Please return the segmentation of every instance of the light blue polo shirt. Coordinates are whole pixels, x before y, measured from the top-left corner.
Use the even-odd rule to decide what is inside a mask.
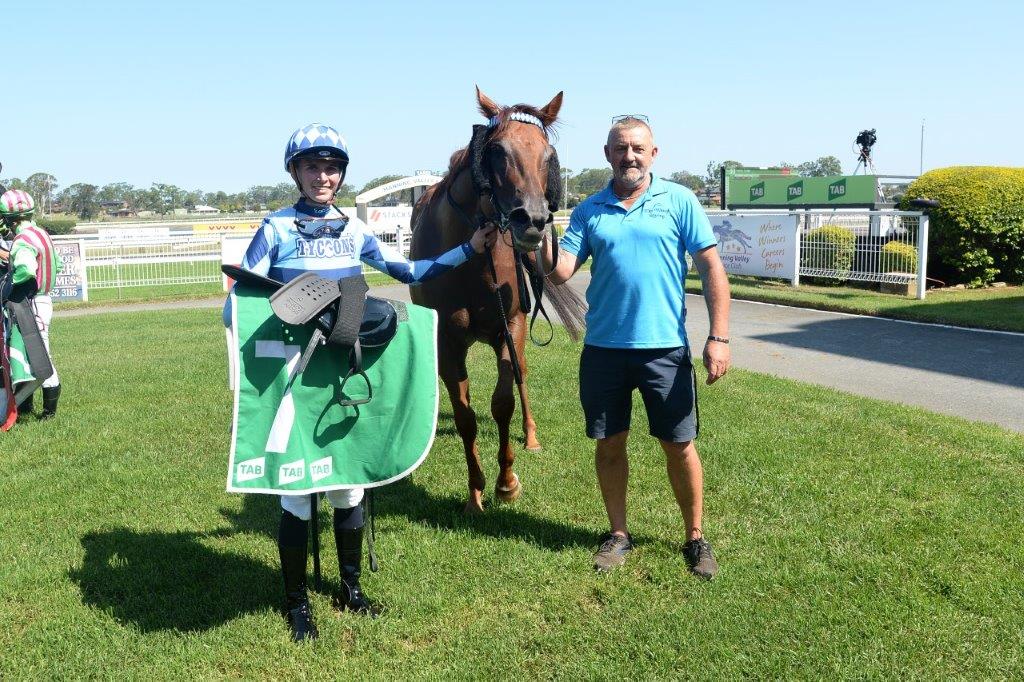
[[[589,305],[585,344],[610,348],[663,348],[687,345],[684,282],[687,272],[685,253],[693,254],[716,243],[709,220],[694,194],[681,185],[653,177],[649,188],[627,211],[612,192],[611,183],[602,191],[589,197],[574,209],[567,232],[560,241],[561,248],[577,257],[581,264],[592,258],[591,281],[585,294]]]

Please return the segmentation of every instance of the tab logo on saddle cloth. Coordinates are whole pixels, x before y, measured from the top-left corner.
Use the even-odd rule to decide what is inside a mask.
[[[321,238],[312,240],[304,239],[296,239],[296,252],[299,257],[305,257],[328,258],[344,256],[350,256],[355,252],[354,238],[352,234],[333,238]]]
[[[305,477],[305,460],[296,460],[296,461],[281,465],[279,469],[279,484],[283,485],[303,480]]]
[[[236,479],[239,481],[246,481],[258,479],[264,476],[265,470],[265,457],[260,457],[239,462],[236,466]]]

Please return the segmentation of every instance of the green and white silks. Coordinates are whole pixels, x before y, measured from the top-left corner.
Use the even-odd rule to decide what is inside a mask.
[[[286,391],[290,374],[297,366],[311,333],[307,327],[286,325],[274,315],[265,291],[239,284],[232,294],[232,306],[235,401],[227,487],[228,492],[296,494],[359,486],[368,487],[384,485],[410,474],[428,454],[434,437],[438,410],[436,312],[427,308],[396,302],[400,317],[396,335],[386,347],[363,349],[363,367],[373,387],[373,398],[368,404],[346,407],[339,405],[341,383],[350,366],[339,348],[319,345],[306,368]],[[357,375],[346,384],[344,398],[365,397],[366,385]]]

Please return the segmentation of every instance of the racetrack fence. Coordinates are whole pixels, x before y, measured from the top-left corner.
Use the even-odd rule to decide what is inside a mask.
[[[787,279],[796,287],[806,277],[903,285],[920,300],[925,297],[926,269],[928,242],[928,216],[920,212],[847,210],[772,211],[768,212],[707,212],[719,243],[719,251],[728,273]],[[222,263],[238,264],[253,234],[215,234],[203,233],[115,238],[89,238],[78,235],[66,237],[81,244],[88,289],[119,289],[146,286],[222,283],[226,291],[228,282],[219,269]],[[408,255],[410,231],[402,227],[377,233],[378,239]],[[364,273],[375,271],[364,265]]]
[[[75,242],[81,245],[88,290],[105,289],[125,289],[133,287],[222,283],[226,292],[227,280],[221,272],[221,263],[239,264],[253,234],[213,234],[201,233],[188,235],[174,235],[136,236],[114,239],[77,235],[53,236],[55,243]],[[410,235],[408,229],[398,228],[393,231],[382,231],[376,237],[383,243],[399,248],[404,255],[408,255]],[[364,265],[364,273],[377,272],[372,268]]]
[[[874,282],[905,287],[919,299],[925,298],[928,239],[928,217],[925,213],[890,210],[797,210],[780,212],[708,211],[722,260],[728,273],[788,279],[796,287],[803,278],[826,278],[844,281]]]

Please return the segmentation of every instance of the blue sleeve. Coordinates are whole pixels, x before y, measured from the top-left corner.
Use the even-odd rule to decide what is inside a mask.
[[[435,259],[428,259],[409,261],[396,249],[379,241],[375,235],[367,233],[364,238],[360,259],[365,263],[403,283],[413,285],[430,280],[466,262],[473,253],[472,247],[466,242],[442,254]]]
[[[686,249],[692,256],[705,248],[718,244],[714,234],[709,220],[703,208],[693,193],[688,191],[682,199],[682,209],[680,213],[681,222],[680,227]]]
[[[273,260],[277,253],[276,236],[269,218],[265,218],[248,246],[240,264],[242,268],[254,272],[263,276],[267,276]],[[222,310],[222,319],[225,327],[230,327],[232,317],[230,291]]]
[[[276,235],[271,222],[269,218],[265,218],[261,226],[250,243],[242,260],[241,267],[266,277],[277,253]]]
[[[572,212],[568,229],[559,241],[560,248],[576,256],[580,265],[586,262],[591,254],[587,237],[587,222],[582,209],[582,205],[578,205]]]

